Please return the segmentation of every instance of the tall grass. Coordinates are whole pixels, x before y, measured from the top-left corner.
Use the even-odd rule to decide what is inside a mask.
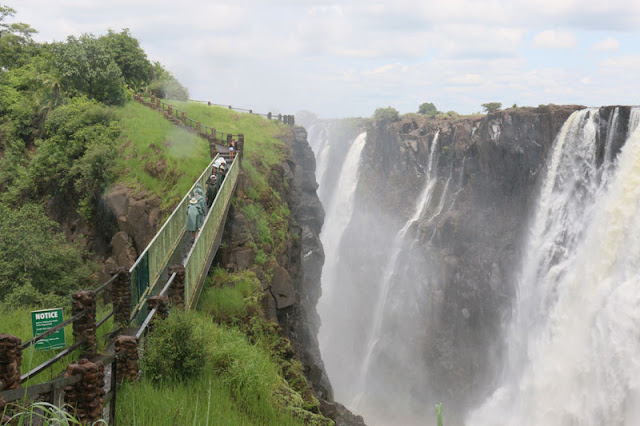
[[[156,382],[145,376],[138,384],[124,386],[118,394],[117,420],[120,424],[137,425],[213,424],[218,425],[289,425],[302,424],[289,415],[274,408],[273,394],[282,384],[277,368],[265,351],[249,343],[245,335],[238,330],[219,326],[213,323],[207,313],[197,312],[184,313],[193,327],[193,334],[205,342],[206,358],[203,372],[194,379],[187,381],[168,380]]]

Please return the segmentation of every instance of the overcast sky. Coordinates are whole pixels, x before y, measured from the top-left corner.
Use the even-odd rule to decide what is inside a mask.
[[[187,86],[192,98],[267,112],[293,113],[305,109],[324,117],[370,116],[377,107],[393,106],[403,113],[415,111],[422,102],[434,102],[440,111],[480,112],[482,103],[499,100],[503,105],[580,104],[592,106],[616,104],[640,104],[640,0],[392,0],[388,1],[258,0],[213,1],[205,0],[0,0],[18,11],[14,20],[28,23],[38,31],[37,41],[58,41],[87,32],[100,35],[110,28],[117,31],[128,27],[152,60],[159,60]]]

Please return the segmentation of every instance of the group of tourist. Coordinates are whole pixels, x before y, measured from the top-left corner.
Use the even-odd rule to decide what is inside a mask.
[[[190,234],[192,241],[197,237],[209,209],[213,203],[218,192],[226,176],[226,162],[223,157],[219,157],[214,164],[212,168],[210,177],[207,181],[206,194],[199,182],[196,184],[193,193],[191,194],[187,208],[187,222],[186,229]]]

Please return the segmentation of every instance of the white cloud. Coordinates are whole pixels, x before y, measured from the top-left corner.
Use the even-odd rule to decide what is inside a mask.
[[[607,37],[607,38],[593,45],[592,48],[593,50],[609,52],[618,51],[620,47],[620,43],[615,38],[611,37]]]
[[[325,116],[370,115],[376,107],[392,105],[404,112],[415,111],[420,102],[431,101],[443,110],[456,110],[463,113],[480,110],[480,104],[492,100],[529,106],[548,102],[592,104],[618,102],[631,97],[640,77],[639,49],[630,43],[619,44],[612,36],[590,46],[605,30],[613,36],[624,30],[627,38],[637,36],[640,28],[640,1],[618,0],[453,0],[443,1],[393,0],[352,0],[340,2],[333,0],[184,0],[176,4],[174,0],[0,0],[18,11],[17,20],[27,22],[40,31],[38,41],[63,40],[67,35],[88,32],[97,34],[128,27],[152,59],[160,61],[188,86],[193,97],[265,111],[276,105],[285,113],[307,108]],[[585,77],[585,70],[593,66],[593,51],[616,52],[620,55],[599,62],[597,71]],[[548,52],[531,49],[564,49],[561,63],[553,63]],[[580,42],[594,50],[576,49]]]
[[[577,44],[577,38],[571,31],[547,30],[535,35],[532,42],[532,46],[537,48],[552,49],[569,49],[575,47]]]

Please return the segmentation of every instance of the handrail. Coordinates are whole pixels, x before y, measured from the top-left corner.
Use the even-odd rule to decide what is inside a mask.
[[[25,374],[20,376],[20,383],[23,383],[33,377],[39,374],[82,345],[86,343],[86,339],[81,341],[77,342],[41,364]]]
[[[118,274],[115,274],[108,280],[97,288],[92,291],[97,294],[98,294],[105,290],[109,285],[113,283],[113,282],[118,276]]]
[[[209,101],[199,100],[190,99],[190,101],[194,102],[205,103],[210,106],[217,106],[226,108],[231,109],[237,111],[241,111],[250,113],[252,115],[257,115],[267,117],[277,117],[278,115],[279,114],[265,113],[261,113],[253,112],[253,109],[249,109],[233,107],[230,105],[217,104]],[[279,115],[283,116],[286,114],[281,114]]]
[[[240,164],[239,166],[238,155],[233,161],[211,207],[210,212],[205,219],[202,225],[199,233],[190,250],[185,263],[185,306],[189,309],[193,307],[202,285],[203,270],[211,263],[211,249],[215,240],[219,238],[219,234],[221,224],[227,209],[228,209],[233,192],[238,179]],[[205,246],[202,238],[209,238],[209,244]],[[199,262],[194,261],[194,253],[196,254]],[[222,198],[226,198],[221,202]]]

